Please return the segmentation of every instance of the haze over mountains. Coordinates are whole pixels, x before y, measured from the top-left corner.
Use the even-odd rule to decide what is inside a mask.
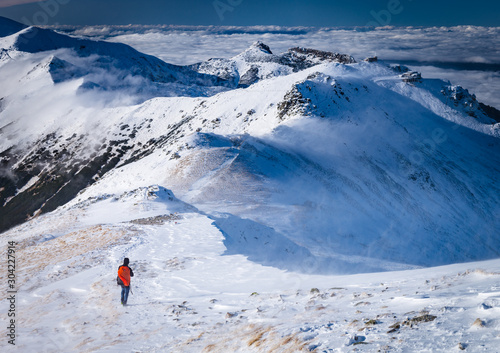
[[[211,57],[228,58],[238,55],[252,43],[260,40],[272,47],[274,53],[283,52],[293,47],[306,47],[349,54],[359,59],[377,55],[380,59],[409,66],[413,70],[420,71],[427,78],[439,78],[465,87],[476,94],[480,101],[500,109],[500,97],[497,93],[500,89],[500,27],[461,26],[449,27],[396,27],[392,26],[378,27],[296,27],[262,26],[241,27],[233,26],[171,26],[167,25],[149,26],[134,25],[120,26],[57,26],[51,27],[66,33],[127,44],[142,52],[155,56],[167,62],[180,65],[193,64]]]

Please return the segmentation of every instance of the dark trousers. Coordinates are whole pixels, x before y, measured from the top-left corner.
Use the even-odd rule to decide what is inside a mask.
[[[127,303],[130,287],[128,286],[122,286],[121,296],[121,300],[122,304],[126,304]]]

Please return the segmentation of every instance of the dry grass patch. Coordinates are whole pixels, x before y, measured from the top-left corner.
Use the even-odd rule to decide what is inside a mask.
[[[284,336],[275,330],[277,328],[270,326],[257,326],[254,324],[244,325],[220,335],[220,332],[206,332],[202,335],[203,339],[210,340],[209,344],[204,345],[203,352],[231,352],[235,351],[275,353],[283,353],[312,352],[308,347],[309,342],[303,340],[295,334],[292,334]],[[194,341],[189,340],[190,343]]]
[[[264,335],[264,334],[269,333],[270,329],[271,328],[262,328],[255,330],[251,335],[250,339],[247,344],[249,347],[253,345],[254,345],[257,347],[261,345],[262,343],[262,339]]]
[[[83,264],[80,259],[55,273],[50,275],[48,279],[60,279],[66,277],[71,272],[72,265],[77,266],[80,272],[85,265],[89,268],[104,259],[98,258],[103,256],[101,250],[108,248],[120,243],[124,243],[130,240],[138,231],[134,228],[128,228],[98,225],[71,232],[53,239],[41,242],[40,236],[33,237],[20,241],[16,247],[16,253],[17,285],[21,286],[30,280],[36,281],[32,289],[37,287],[40,282],[48,280],[45,278],[41,278],[40,274],[47,266],[57,264],[100,249],[101,255],[94,256],[89,260],[87,265]],[[0,273],[0,282],[5,282],[5,273]]]

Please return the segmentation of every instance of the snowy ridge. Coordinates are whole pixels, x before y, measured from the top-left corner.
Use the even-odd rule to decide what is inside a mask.
[[[7,38],[7,42],[12,39],[12,43],[9,49],[23,52],[32,53],[51,51],[61,49],[72,49],[80,57],[87,57],[93,55],[97,55],[114,61],[113,65],[119,68],[129,70],[130,74],[143,76],[155,82],[166,82],[179,81],[201,85],[207,83],[213,85],[221,84],[221,82],[204,75],[197,75],[184,67],[168,64],[154,57],[140,53],[126,45],[118,43],[111,43],[70,37],[50,30],[33,27],[30,27],[18,33],[11,39]],[[101,59],[104,64],[107,62]]]
[[[279,76],[287,75],[293,72],[297,72],[326,62],[336,62],[346,64],[355,63],[355,59],[348,55],[328,52],[304,48],[292,48],[280,55],[275,55],[267,45],[258,41],[245,51],[231,59],[211,59],[207,61],[192,65],[191,67],[199,72],[210,74],[233,81],[240,87],[246,87],[261,80]]]
[[[222,86],[228,86],[229,83],[214,76],[197,73],[187,67],[168,64],[155,57],[141,53],[126,45],[119,43],[112,43],[71,37],[46,29],[34,27],[29,27],[15,34],[0,39],[0,45],[3,49],[2,59],[8,55],[18,59],[27,57],[22,53],[50,53],[48,59],[51,63],[48,71],[54,83],[59,83],[76,78],[83,78],[83,82],[79,88],[84,91],[93,90],[104,92],[111,90],[116,91],[133,90],[135,95],[140,96],[143,100],[154,96],[187,95],[207,95],[212,89],[203,87]],[[215,92],[224,89],[219,87]]]

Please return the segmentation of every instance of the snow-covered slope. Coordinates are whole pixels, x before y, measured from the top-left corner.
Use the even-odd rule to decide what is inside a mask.
[[[100,57],[95,64],[104,64],[111,63],[114,67],[125,70],[129,70],[129,74],[143,76],[155,82],[169,82],[180,81],[185,84],[212,85],[222,84],[222,81],[207,75],[197,74],[187,68],[166,63],[155,57],[138,52],[134,49],[124,44],[99,41],[70,37],[66,35],[60,34],[51,30],[34,27],[30,27],[2,40],[2,46],[5,47],[9,44],[8,49],[28,53],[34,53],[64,49],[71,49],[80,57],[87,57],[96,55]]]
[[[39,217],[3,234],[9,241],[16,241],[16,257],[21,265],[17,268],[16,347],[1,343],[4,350],[48,352],[116,352],[120,351],[169,352],[350,352],[354,350],[366,352],[455,352],[463,348],[467,352],[498,352],[500,339],[498,335],[500,303],[500,260],[407,271],[345,276],[312,276],[258,265],[249,257],[227,253],[227,234],[221,231],[214,219],[176,198],[171,191],[155,185],[123,193],[110,194],[62,207],[58,211]],[[132,293],[125,308],[119,304],[120,288],[116,286],[116,270],[125,255],[129,257],[135,274],[132,280]],[[245,225],[247,239],[262,236],[260,228],[248,227],[248,220],[229,219],[225,229]],[[2,314],[0,334],[7,338],[7,316]],[[0,311],[7,313],[10,302],[2,297]],[[0,273],[3,284],[6,273]]]
[[[306,244],[322,265],[308,266],[304,271],[371,270],[371,258],[387,261],[383,269],[393,269],[400,265],[433,265],[498,256],[498,165],[498,140],[494,124],[485,124],[454,110],[450,117],[483,133],[453,123],[405,96],[363,78],[373,69],[368,64],[349,69],[350,77],[339,76],[345,69],[344,65],[324,66],[322,73],[304,72],[253,85],[245,90],[230,92],[191,104],[194,108],[186,108],[186,102],[170,102],[167,111],[163,100],[150,101],[131,116],[151,116],[151,131],[170,131],[146,158],[114,170],[81,196],[94,195],[118,188],[122,190],[156,182],[169,186],[181,198],[208,212],[224,212],[255,221],[300,244]],[[448,113],[449,107],[428,97],[434,109]],[[150,133],[138,132],[136,139],[150,141]],[[390,88],[405,90],[407,84],[400,82]]]
[[[114,90],[122,91],[126,89],[145,99],[155,96],[184,95],[199,95],[210,94],[212,86],[229,86],[230,83],[215,76],[198,73],[185,66],[179,66],[166,63],[155,57],[138,52],[129,46],[119,43],[112,43],[72,37],[55,32],[51,30],[34,27],[17,29],[16,33],[9,36],[7,30],[0,40],[0,46],[3,50],[3,58],[12,57],[19,61],[26,61],[26,53],[46,53],[37,56],[38,60],[44,56],[44,62],[30,71],[32,77],[35,71],[40,74],[48,72],[55,83],[67,81],[77,78],[83,78],[80,90],[94,90],[103,91]],[[6,27],[10,22],[6,19],[0,18],[0,23]],[[8,70],[14,71],[17,67],[11,67],[22,63],[11,63]],[[0,64],[9,61],[4,59]]]

